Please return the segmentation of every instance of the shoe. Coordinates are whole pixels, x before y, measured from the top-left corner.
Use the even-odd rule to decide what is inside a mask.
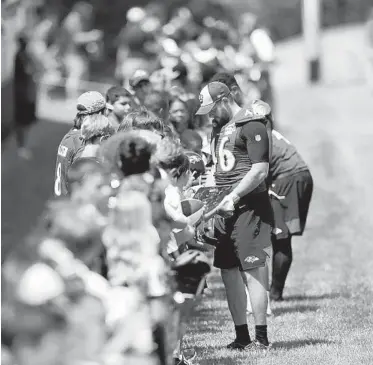
[[[195,350],[196,349],[190,348],[186,348],[182,350],[182,357],[186,360],[190,362],[191,362],[196,358],[197,354]]]
[[[176,358],[174,358],[174,365],[192,365],[191,361],[190,361],[187,359],[182,355],[180,357]]]
[[[267,345],[266,345],[262,343],[257,340],[255,340],[250,343],[250,348],[248,348],[248,349],[256,351],[268,351],[272,348],[272,344],[270,343]]]
[[[248,349],[249,346],[251,346],[252,342],[246,343],[248,344],[240,343],[238,342],[236,338],[234,341],[226,346],[227,349],[238,350],[244,350]]]

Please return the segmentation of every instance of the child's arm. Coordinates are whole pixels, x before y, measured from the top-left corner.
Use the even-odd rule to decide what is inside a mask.
[[[188,224],[188,220],[186,216],[179,212],[171,206],[169,205],[165,202],[165,210],[167,214],[171,219],[172,221],[170,226],[174,229],[182,229],[186,228]]]
[[[182,212],[181,208],[180,197],[171,189],[166,189],[165,194],[164,206],[167,214],[172,220],[171,227],[175,229],[183,229],[187,227],[188,221],[186,216]]]

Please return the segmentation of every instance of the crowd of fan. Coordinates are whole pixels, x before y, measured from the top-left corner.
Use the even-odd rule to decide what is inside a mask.
[[[202,221],[193,222],[183,213],[181,201],[192,196],[196,186],[209,183],[208,121],[193,117],[198,105],[195,95],[189,94],[179,86],[170,88],[167,92],[154,89],[146,72],[138,70],[131,80],[132,92],[116,85],[107,91],[106,98],[97,91],[84,92],[77,100],[77,113],[73,127],[63,139],[58,149],[54,191],[56,196],[48,205],[40,226],[31,237],[8,257],[2,269],[2,353],[4,364],[137,364],[187,364],[182,352],[183,322],[195,295],[203,292],[205,275],[211,270],[201,239],[209,225]]]

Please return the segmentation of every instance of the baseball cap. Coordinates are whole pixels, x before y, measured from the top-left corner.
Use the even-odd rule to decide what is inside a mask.
[[[129,83],[131,87],[135,87],[142,81],[149,81],[150,83],[150,75],[144,70],[136,70],[132,77],[130,78]]]
[[[80,114],[94,114],[107,107],[107,105],[104,96],[100,93],[96,91],[88,91],[79,96],[78,100],[77,101],[77,108]]]
[[[209,113],[213,108],[216,103],[224,97],[229,96],[230,92],[229,88],[221,82],[211,82],[202,89],[199,95],[200,107],[197,111],[195,115],[204,115]]]

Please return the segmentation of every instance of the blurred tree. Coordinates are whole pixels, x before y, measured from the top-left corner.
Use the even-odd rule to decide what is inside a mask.
[[[93,0],[86,0],[94,5],[95,10],[95,27],[104,31],[105,35],[105,61],[93,68],[108,75],[112,72],[118,35],[126,22],[126,11],[133,6],[144,6],[152,2],[158,6],[164,6],[168,18],[179,6],[186,6],[190,8],[197,18],[197,22],[202,22],[203,17],[208,16],[224,19],[234,23],[239,19],[239,15],[246,11],[250,11],[257,15],[259,24],[268,28],[272,35],[273,40],[276,41],[300,34],[302,30],[301,19],[301,0],[180,0],[111,0],[107,1]],[[328,27],[348,23],[353,23],[365,21],[373,0],[323,0],[322,25]],[[77,0],[48,0],[47,5],[59,14],[59,18],[62,20]]]

